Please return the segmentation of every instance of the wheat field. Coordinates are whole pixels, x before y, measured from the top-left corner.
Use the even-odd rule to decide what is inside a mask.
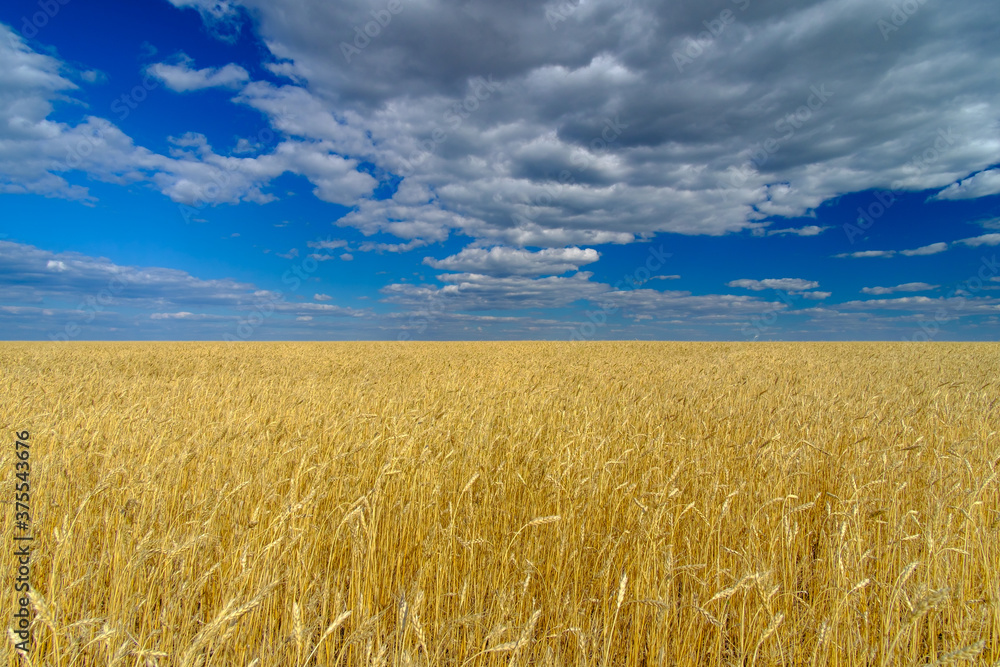
[[[73,665],[869,665],[994,664],[1000,660],[1000,437],[1000,344],[632,343],[0,343],[3,500],[2,597],[6,624],[15,608],[13,538],[14,432],[30,430],[33,542],[31,651],[19,654],[5,626],[5,665]]]

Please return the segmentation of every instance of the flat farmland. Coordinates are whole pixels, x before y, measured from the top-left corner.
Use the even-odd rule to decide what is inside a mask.
[[[1000,345],[952,343],[594,343],[0,343],[3,507],[0,596],[6,611],[18,609],[15,505],[17,432],[30,433],[31,659],[34,665],[749,665],[874,665],[993,664],[1000,659]],[[13,621],[5,610],[4,664],[19,665]]]

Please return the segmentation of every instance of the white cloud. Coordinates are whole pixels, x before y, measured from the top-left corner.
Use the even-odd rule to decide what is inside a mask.
[[[359,244],[358,249],[362,252],[369,252],[373,251],[379,253],[387,252],[394,253],[408,252],[408,251],[429,245],[429,242],[421,239],[414,239],[405,243],[386,243],[364,242]]]
[[[909,311],[922,314],[922,317],[936,317],[943,313],[948,319],[970,317],[980,315],[996,315],[1000,309],[1000,299],[985,297],[972,297],[965,295],[943,297],[911,296],[886,299],[876,299],[852,301],[836,305],[837,309],[869,312],[874,308],[888,310]]]
[[[952,247],[948,242],[938,242],[917,248],[899,251],[891,250],[872,250],[838,254],[834,257],[843,258],[871,258],[876,257],[889,258],[897,255],[910,256],[924,256],[937,254],[945,251]],[[983,235],[959,240],[953,243],[974,247],[984,245],[1000,245],[1000,233],[991,233]]]
[[[427,256],[422,262],[437,269],[481,274],[533,276],[562,274],[571,271],[577,271],[581,266],[598,261],[600,254],[592,248],[582,249],[577,247],[559,248],[546,248],[537,252],[500,246],[487,250],[483,248],[465,248],[457,254],[440,260]]]
[[[991,233],[975,237],[963,239],[957,242],[972,247],[976,247],[985,245],[990,246],[1000,245],[1000,233]]]
[[[331,296],[324,294],[314,294],[314,300],[320,302],[324,302],[332,300]]]
[[[220,68],[214,68],[210,67],[196,70],[191,67],[194,61],[183,53],[176,64],[164,63],[156,63],[148,67],[148,71],[154,76],[159,79],[170,89],[176,92],[187,92],[215,87],[238,88],[249,81],[249,74],[243,67],[233,64],[228,64]]]
[[[842,253],[835,255],[835,257],[842,258],[887,258],[895,256],[896,251],[868,250],[870,251],[860,251],[849,253]]]
[[[186,311],[169,313],[154,313],[150,315],[150,319],[155,320],[201,320],[224,319],[234,319],[235,316],[226,317],[203,313],[194,313]]]
[[[0,60],[7,64],[0,73],[0,193],[30,193],[93,202],[93,198],[85,186],[70,184],[63,175],[80,171],[90,178],[123,185],[148,181],[175,202],[197,207],[242,201],[264,203],[275,199],[263,189],[274,179],[289,171],[304,176],[315,186],[314,195],[325,201],[349,205],[372,192],[376,182],[369,174],[357,171],[358,163],[336,153],[331,142],[282,140],[270,154],[248,157],[230,157],[216,153],[203,135],[192,131],[171,139],[170,155],[162,155],[136,145],[120,129],[102,117],[88,116],[76,125],[50,120],[54,101],[71,99],[67,96],[79,88],[62,74],[74,72],[71,67],[52,57],[35,52],[7,27],[0,23]]]
[[[336,239],[326,239],[328,240],[316,241],[311,241],[307,243],[307,247],[318,249],[326,249],[330,250],[344,248],[349,245],[346,240]]]
[[[816,236],[825,227],[770,228],[797,222],[840,194],[873,189],[936,190],[941,200],[985,195],[1000,187],[994,163],[1000,147],[1000,91],[993,80],[1000,64],[996,42],[979,38],[988,1],[923,5],[920,19],[889,41],[879,39],[871,17],[890,8],[891,0],[758,3],[683,72],[673,64],[671,53],[704,28],[704,5],[588,0],[555,32],[531,4],[467,3],[463,12],[443,3],[410,3],[363,53],[346,63],[339,42],[353,40],[352,27],[371,20],[371,4],[360,0],[326,3],[310,0],[170,0],[175,6],[195,8],[217,34],[229,39],[249,20],[275,62],[266,66],[284,82],[253,81],[238,65],[199,69],[187,58],[150,67],[171,89],[230,88],[234,103],[262,112],[277,136],[276,142],[225,139],[225,150],[193,131],[174,138],[165,155],[149,150],[103,119],[52,113],[61,100],[85,110],[87,71],[29,48],[11,29],[0,28],[0,191],[93,201],[87,181],[151,185],[176,202],[193,206],[271,201],[273,181],[288,172],[309,179],[317,198],[351,207],[339,225],[398,238],[315,248],[318,261],[363,252],[405,252],[463,233],[473,240],[465,250],[427,264],[456,274],[441,277],[444,286],[391,285],[385,296],[410,306],[429,298],[477,307],[559,302],[568,295],[588,299],[610,291],[587,276],[560,277],[587,265],[596,245],[644,241],[661,232],[719,235],[748,229],[762,235]],[[671,308],[703,297],[635,289],[611,298],[649,305],[641,316],[657,318],[654,303]],[[733,281],[752,291],[795,288],[808,298],[825,299],[812,280]],[[756,298],[713,294],[705,317],[728,318],[727,308],[761,307]],[[841,257],[922,256],[946,251],[948,242],[918,248],[844,253]],[[787,137],[775,129],[816,95],[829,98]],[[50,276],[74,274],[73,258],[54,257],[35,267]],[[391,174],[406,176],[390,199],[370,199]],[[155,311],[198,312],[197,304],[167,304]],[[995,245],[991,234],[955,242],[970,246]],[[759,157],[768,138],[780,147]],[[870,41],[857,26],[871,27]]]
[[[935,299],[924,296],[914,296],[912,297],[901,297],[890,299],[875,299],[860,301],[851,301],[840,305],[843,307],[856,307],[860,306],[867,307],[880,307],[884,308],[895,307],[907,307],[917,305],[925,305],[941,301],[941,299]]]
[[[937,289],[941,286],[933,285],[923,282],[911,282],[889,287],[865,287],[861,289],[862,293],[874,295],[885,295],[900,292],[908,292],[929,291]]]
[[[291,7],[288,0],[252,0],[216,7],[206,0],[184,0],[214,21],[237,16],[236,4],[249,8],[261,37],[281,63],[271,69],[296,85],[251,82],[237,100],[263,111],[285,135],[331,142],[335,150],[405,176],[402,187],[433,194],[416,199],[399,192],[387,201],[362,203],[342,222],[366,233],[389,232],[404,240],[439,241],[456,231],[473,237],[479,246],[556,247],[632,242],[658,232],[716,235],[760,226],[765,217],[809,215],[824,202],[844,193],[881,188],[909,189],[942,188],[993,163],[1000,141],[990,113],[1000,98],[987,73],[1000,59],[985,40],[969,40],[988,5],[980,1],[951,10],[928,5],[922,28],[908,27],[910,40],[860,40],[843,49],[843,36],[872,23],[872,6],[848,0],[804,4],[780,0],[741,14],[731,38],[720,38],[684,72],[675,67],[670,55],[704,28],[704,7],[596,0],[579,9],[555,34],[528,4],[499,8],[480,3],[465,13],[432,3],[412,4],[348,63],[339,44],[354,39],[350,27],[370,21],[371,7],[359,0]],[[789,136],[775,128],[817,95],[824,100]],[[815,235],[824,228],[811,225],[765,233]],[[779,148],[760,159],[760,145],[773,138]],[[474,83],[493,75],[495,90]],[[774,53],[781,52],[784,67],[774,68]]]
[[[761,280],[747,279],[734,280],[727,283],[727,286],[747,289],[755,291],[760,291],[769,289],[782,290],[789,292],[800,292],[819,287],[819,282],[801,279],[785,278],[779,279],[765,279]]]
[[[7,304],[69,304],[80,307],[98,304],[105,310],[129,309],[150,311],[147,319],[168,320],[230,318],[267,302],[275,311],[292,314],[302,311],[318,311],[330,315],[359,316],[363,311],[327,304],[283,302],[284,293],[259,289],[251,284],[228,279],[203,280],[184,271],[160,267],[140,267],[119,265],[107,259],[73,252],[55,253],[29,245],[0,240],[0,288]],[[227,311],[219,314],[197,313],[208,309]],[[60,270],[51,270],[49,266],[60,266]]]
[[[234,43],[241,32],[241,17],[238,7],[238,3],[232,0],[169,0],[175,7],[190,7],[198,10],[209,29],[215,37],[225,42]]]
[[[810,225],[800,228],[788,228],[768,230],[767,232],[767,236],[780,235],[815,236],[830,228],[829,226]]]
[[[178,91],[217,86],[239,89],[233,100],[263,112],[282,140],[271,155],[255,155],[261,146],[249,140],[237,142],[233,156],[219,155],[204,145],[167,158],[140,148],[116,128],[79,168],[97,180],[150,181],[178,203],[268,202],[267,185],[286,171],[308,177],[320,199],[353,207],[341,224],[425,244],[463,232],[478,246],[559,247],[642,241],[659,232],[716,235],[763,227],[768,217],[812,215],[821,204],[844,193],[894,186],[898,189],[944,188],[973,173],[957,186],[978,197],[1000,145],[991,110],[1000,106],[1000,94],[988,74],[1000,67],[1000,56],[987,40],[971,40],[990,4],[973,0],[956,9],[928,5],[920,28],[907,27],[911,40],[860,40],[843,49],[843,36],[871,23],[872,6],[850,0],[806,3],[778,0],[743,13],[733,31],[681,72],[671,54],[704,28],[705,7],[599,0],[587,3],[554,33],[534,6],[478,4],[461,13],[437,2],[410,5],[348,64],[339,44],[353,40],[351,27],[371,21],[371,6],[359,0],[325,3],[284,0],[171,0],[175,6],[195,8],[217,35],[231,40],[248,20],[276,61],[268,68],[288,83],[254,81],[237,65],[196,69],[189,59],[153,65],[151,70]],[[56,161],[91,127],[63,125],[48,120],[50,101],[74,89],[57,60],[34,53],[32,67],[50,85],[11,98],[33,100],[28,126],[58,135],[40,150],[37,139],[14,147],[0,135],[0,189],[86,199],[86,187],[68,184]],[[376,179],[358,169],[362,160],[405,177],[398,191],[388,200],[371,201]],[[787,136],[776,129],[808,101],[821,103]],[[824,231],[818,224],[766,232],[810,236]],[[1,54],[6,63],[25,58],[29,50],[11,33],[18,55]],[[207,199],[204,185],[219,179],[229,183]],[[783,67],[773,67],[775,53],[782,53]],[[770,138],[779,149],[760,152]]]
[[[972,176],[951,185],[937,193],[932,199],[945,200],[954,200],[978,198],[1000,193],[1000,169],[993,169],[980,172]]]
[[[938,242],[914,249],[901,251],[901,254],[905,256],[921,256],[937,254],[946,251],[949,247],[947,243],[943,242]]]
[[[606,284],[591,281],[592,273],[582,271],[567,277],[551,276],[536,278],[524,276],[496,276],[468,273],[438,275],[438,279],[447,284],[442,287],[401,283],[391,284],[382,289],[384,301],[402,306],[423,319],[433,321],[443,314],[465,311],[541,309],[549,310],[565,308],[582,299],[598,307],[621,313],[624,317],[646,316],[660,321],[674,317],[699,318],[708,321],[726,321],[732,324],[743,323],[748,317],[770,309],[779,310],[788,307],[782,303],[770,303],[755,297],[713,294],[696,296],[689,292],[646,289],[617,290]]]

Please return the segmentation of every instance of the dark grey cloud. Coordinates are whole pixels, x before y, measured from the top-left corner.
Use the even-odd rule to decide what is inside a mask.
[[[716,0],[701,3],[598,0],[588,3],[399,1],[387,15],[380,3],[245,0],[257,20],[256,28],[280,62],[271,67],[298,85],[248,87],[240,99],[270,115],[282,100],[304,100],[316,113],[287,130],[326,140],[406,177],[411,192],[433,188],[435,196],[426,201],[364,202],[349,224],[406,238],[440,239],[455,229],[488,243],[553,247],[571,243],[625,242],[663,231],[716,234],[757,227],[766,216],[800,216],[839,194],[879,187],[943,190],[941,197],[980,196],[1000,190],[990,171],[999,127],[993,114],[1000,93],[993,74],[1000,62],[989,2],[923,3],[902,21],[889,0]],[[496,88],[484,95],[479,80],[496,81]],[[397,225],[401,211],[419,224]]]
[[[600,0],[574,4],[520,0],[500,4],[479,0],[405,0],[324,2],[320,0],[172,0],[176,6],[198,9],[209,26],[227,36],[249,26],[258,33],[275,59],[266,66],[287,83],[248,82],[233,100],[260,110],[285,139],[271,155],[253,155],[252,141],[240,145],[241,159],[194,147],[170,159],[142,149],[111,126],[80,168],[103,179],[150,180],[177,202],[192,203],[203,197],[198,184],[224,177],[227,183],[211,203],[269,200],[266,185],[286,171],[311,179],[318,197],[356,207],[342,224],[395,235],[415,248],[460,231],[484,245],[555,247],[638,241],[660,232],[723,234],[750,228],[764,234],[768,217],[802,216],[839,194],[874,188],[939,189],[941,198],[980,197],[1000,191],[993,169],[1000,130],[993,110],[1000,102],[995,12],[988,0],[971,0],[957,4],[921,3],[907,16],[891,0],[714,0],[703,3]],[[44,126],[51,98],[75,85],[60,76],[55,60],[17,48],[11,57],[31,62],[34,80],[21,84],[35,104],[31,119],[38,131],[58,129],[40,154],[29,140],[0,167],[12,175],[4,189],[89,196],[63,181],[55,156],[93,127]],[[185,60],[182,67],[154,63],[151,70],[175,77],[179,89],[215,84],[239,85],[245,72],[234,65],[210,70]],[[358,171],[358,159],[374,163],[380,176],[404,175],[403,185],[390,201],[374,201],[372,176]]]

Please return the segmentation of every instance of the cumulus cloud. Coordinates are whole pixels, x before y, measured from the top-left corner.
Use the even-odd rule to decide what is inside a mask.
[[[727,286],[759,291],[770,289],[781,290],[789,292],[801,292],[815,288],[820,286],[818,282],[801,279],[785,278],[779,279],[765,279],[761,280],[749,279],[741,279],[730,281]]]
[[[269,80],[254,80],[238,65],[198,68],[187,57],[150,66],[150,71],[177,92],[213,87],[231,92],[233,103],[262,113],[277,137],[270,143],[241,137],[230,152],[194,131],[172,138],[164,154],[145,148],[104,118],[52,113],[59,101],[85,102],[86,72],[30,46],[5,25],[0,30],[0,192],[29,193],[94,202],[87,180],[152,186],[175,202],[196,207],[274,200],[271,184],[285,173],[307,178],[317,198],[350,208],[337,224],[375,237],[356,244],[314,248],[317,261],[360,252],[407,252],[460,235],[472,239],[463,251],[426,263],[444,273],[436,285],[391,284],[383,296],[408,308],[440,303],[486,310],[494,297],[504,307],[593,299],[612,291],[581,270],[597,245],[645,242],[660,233],[720,235],[748,230],[760,236],[814,237],[826,228],[797,222],[844,193],[883,189],[936,191],[938,200],[979,197],[999,192],[995,162],[1000,143],[1000,91],[994,81],[1000,62],[986,0],[922,5],[920,16],[886,41],[873,20],[892,11],[893,0],[826,0],[686,3],[598,0],[578,4],[572,16],[553,30],[538,3],[409,3],[362,49],[347,58],[342,44],[354,44],[356,28],[372,21],[372,4],[361,0],[170,0],[175,6],[199,11],[209,29],[228,40],[249,23],[269,53]],[[723,318],[764,303],[757,298],[634,290],[611,298],[648,307],[643,317],[707,303],[703,316]],[[675,57],[726,7],[737,19],[697,57],[680,65]],[[837,255],[858,258],[932,255],[960,245],[995,245],[989,233],[979,237],[907,250],[867,250]],[[830,295],[812,281],[785,278],[730,283],[755,292],[779,288],[819,300]],[[53,257],[32,269],[50,276],[73,274],[73,257]],[[154,312],[197,312],[171,303]]]
[[[243,67],[231,63],[219,68],[210,67],[199,69],[192,69],[193,60],[182,54],[176,63],[156,63],[148,67],[148,71],[154,76],[159,79],[170,89],[176,92],[187,92],[215,87],[232,88],[238,88],[250,80],[249,74]]]
[[[581,266],[598,261],[600,254],[592,248],[582,249],[577,247],[559,248],[548,248],[535,252],[498,246],[488,250],[483,248],[466,248],[457,254],[440,260],[429,257],[424,258],[423,263],[442,270],[495,275],[516,275],[525,276],[556,275],[578,270]]]
[[[446,274],[437,277],[446,284],[442,287],[397,283],[388,285],[381,290],[387,302],[405,306],[412,310],[466,311],[563,308],[581,299],[598,296],[608,291],[607,286],[589,281],[591,273],[579,272],[570,277],[552,276],[541,278],[518,276],[495,277],[483,274],[466,273]]]
[[[356,0],[335,3],[247,0],[220,8],[207,0],[184,0],[213,19],[236,16],[236,6],[248,8],[264,41],[281,62],[271,69],[299,85],[248,84],[238,99],[264,112],[283,133],[328,141],[343,153],[364,158],[404,178],[404,186],[434,193],[423,200],[399,191],[388,200],[361,203],[344,222],[367,233],[387,232],[404,239],[436,241],[458,231],[486,245],[546,247],[626,243],[660,232],[719,234],[768,226],[768,216],[803,216],[842,193],[894,186],[898,189],[944,188],[992,164],[998,141],[989,112],[1000,100],[987,72],[1000,61],[981,19],[988,3],[921,7],[925,19],[886,41],[871,16],[893,11],[889,0],[868,4],[849,1],[772,2],[733,9],[731,3],[670,5],[602,0],[586,3],[553,32],[541,5],[516,4],[500,8],[482,0],[465,4],[462,11],[437,3],[408,5],[354,54],[355,28],[372,20],[369,4]],[[737,21],[692,63],[677,67],[674,56],[725,6],[736,14]],[[822,233],[819,225],[778,229],[765,233],[807,236]]]
[[[182,8],[187,7],[193,8],[199,11],[206,25],[215,37],[225,42],[234,43],[241,33],[242,25],[242,18],[237,4],[228,0],[169,0],[174,6]]]
[[[972,199],[1000,193],[1000,168],[983,171],[949,186],[935,195],[933,199],[944,200]]]
[[[892,294],[898,292],[910,292],[931,291],[939,288],[939,285],[933,285],[923,282],[911,282],[889,287],[865,287],[861,289],[862,293],[874,295],[883,295]]]
[[[429,245],[429,242],[421,239],[413,239],[405,243],[362,242],[358,245],[358,249],[362,252],[373,252],[382,253],[386,252],[393,253],[398,253],[407,252],[411,250]]]
[[[773,217],[810,215],[820,205],[844,193],[892,186],[898,189],[954,188],[974,197],[991,191],[992,166],[1000,140],[989,110],[1000,104],[1000,94],[989,77],[1000,62],[981,17],[990,3],[979,0],[954,8],[922,6],[922,20],[886,42],[871,17],[892,10],[889,0],[867,4],[844,0],[780,1],[734,8],[729,3],[681,5],[594,0],[553,31],[540,4],[516,3],[501,8],[483,0],[466,3],[461,11],[442,3],[409,4],[349,59],[343,49],[358,37],[353,28],[372,21],[370,4],[359,0],[329,3],[312,0],[172,0],[176,6],[198,9],[209,27],[229,37],[249,20],[275,59],[269,68],[287,83],[252,81],[238,65],[196,69],[189,60],[154,65],[152,71],[178,91],[218,85],[238,89],[233,101],[260,110],[284,140],[272,155],[256,156],[253,141],[238,143],[237,157],[190,153],[174,163],[131,146],[126,137],[103,164],[82,167],[97,178],[149,178],[175,201],[190,203],[205,199],[197,186],[227,175],[231,184],[208,203],[268,200],[266,185],[283,172],[299,173],[314,183],[316,197],[353,207],[339,223],[369,233],[391,233],[407,244],[440,242],[456,232],[474,238],[478,245],[551,248],[634,242],[661,232],[716,235],[771,226]],[[738,19],[694,61],[679,68],[674,57],[725,5]],[[60,180],[60,170],[44,159],[35,162],[34,177],[9,179],[8,188],[43,190],[83,198],[87,191]],[[376,180],[360,169],[361,160],[376,166],[378,178],[405,177],[388,199],[371,200]],[[56,62],[34,54],[51,87],[35,96],[44,104],[53,97],[53,85],[69,91]],[[824,231],[820,225],[770,228],[765,234],[812,236]]]
[[[122,184],[149,182],[173,201],[193,207],[244,202],[267,203],[275,198],[264,190],[271,181],[287,172],[303,175],[314,185],[314,195],[327,202],[349,204],[371,193],[377,182],[371,175],[357,170],[359,163],[335,152],[332,142],[288,139],[280,142],[270,154],[242,157],[217,154],[204,136],[194,131],[170,139],[169,156],[135,145],[133,140],[107,119],[87,115],[77,124],[52,121],[53,103],[78,91],[77,85],[62,75],[73,69],[51,56],[34,51],[8,27],[0,23],[0,60],[8,64],[0,74],[0,193],[28,193],[93,202],[93,198],[86,187],[69,183],[64,175],[79,171],[93,179]]]

